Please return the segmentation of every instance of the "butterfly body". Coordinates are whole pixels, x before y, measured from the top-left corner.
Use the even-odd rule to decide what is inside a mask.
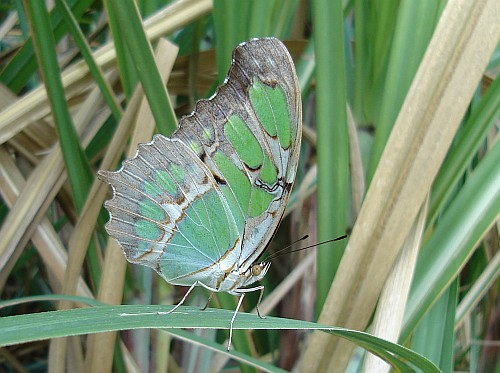
[[[256,289],[262,291],[262,287],[245,288],[263,278],[269,268],[269,263],[255,263],[274,233],[282,217],[294,181],[301,140],[301,109],[300,94],[292,60],[283,44],[275,38],[264,38],[240,44],[233,53],[233,62],[225,82],[211,99],[198,101],[193,113],[181,119],[179,127],[169,138],[157,134],[150,143],[139,145],[136,156],[122,163],[122,168],[116,172],[99,171],[99,177],[113,186],[113,198],[105,203],[111,217],[105,228],[109,234],[118,240],[126,255],[128,261],[151,267],[169,283],[194,287],[200,284],[213,292],[224,291],[237,296]]]

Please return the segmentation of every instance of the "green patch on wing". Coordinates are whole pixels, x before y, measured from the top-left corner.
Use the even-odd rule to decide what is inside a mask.
[[[269,185],[272,185],[276,183],[277,179],[277,173],[276,169],[274,165],[269,158],[270,157],[265,156],[263,165],[261,170],[260,177],[262,181]]]
[[[286,96],[282,88],[278,85],[272,88],[255,79],[249,91],[250,99],[253,107],[259,120],[267,133],[271,136],[278,136],[282,148],[287,149],[292,143],[290,117]]]
[[[148,180],[144,182],[143,187],[144,192],[148,195],[153,198],[160,196],[162,193],[162,189],[155,183]]]
[[[213,140],[213,134],[210,128],[204,128],[202,133],[202,137],[207,141],[209,141]]]
[[[144,199],[139,202],[139,204],[140,212],[143,216],[156,221],[164,221],[166,216],[165,215],[165,211],[163,210],[161,206],[149,199]]]
[[[223,152],[217,151],[214,156],[214,160],[227,182],[243,212],[245,215],[250,201],[251,186],[248,178]]]
[[[236,198],[231,189],[226,185],[221,185],[220,188],[224,196],[226,202],[231,212],[236,224],[237,228],[239,232],[243,232],[246,223],[244,214]]]
[[[159,227],[155,223],[144,219],[140,219],[135,222],[135,232],[137,236],[143,239],[152,240],[157,240],[161,239],[161,231]]]
[[[172,195],[172,196],[176,195],[178,191],[177,186],[177,184],[172,177],[167,171],[163,170],[158,170],[156,171],[155,172],[155,180],[159,187],[166,191],[168,195]]]
[[[174,237],[180,234],[194,246],[199,248],[211,258],[216,259],[229,248],[231,247],[236,237],[231,237],[230,224],[226,218],[226,212],[218,194],[214,190],[210,190],[208,193],[197,199],[186,209],[185,214],[186,217],[179,222],[178,229],[179,233],[175,233]],[[196,215],[199,219],[200,226],[190,218]],[[185,255],[184,251],[181,255]]]
[[[263,160],[262,149],[257,139],[251,131],[247,124],[237,115],[232,115],[224,127],[224,133],[243,162],[250,168],[255,169],[261,165]]]
[[[184,168],[180,165],[174,163],[170,163],[172,164],[169,164],[168,169],[171,173],[172,177],[178,184],[182,183],[185,179],[186,175]]]
[[[251,199],[249,213],[249,217],[256,217],[260,215],[265,212],[268,208],[274,196],[263,190],[253,187],[251,194]]]
[[[255,217],[266,211],[273,198],[273,195],[256,187],[252,187],[248,178],[245,173],[240,170],[226,155],[221,152],[216,152],[214,159],[227,182],[230,188],[221,188],[231,208],[230,201],[235,198],[240,208],[236,210],[231,209],[234,215],[241,210],[242,217],[234,216],[239,228],[241,223],[244,224],[244,217]]]
[[[190,140],[187,145],[195,154],[199,154],[200,153],[202,149],[201,150],[201,145],[195,140]]]

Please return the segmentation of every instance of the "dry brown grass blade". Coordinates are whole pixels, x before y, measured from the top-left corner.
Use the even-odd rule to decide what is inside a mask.
[[[47,218],[43,218],[32,235],[31,239],[49,272],[56,278],[59,283],[59,288],[62,288],[67,262],[67,254],[64,246],[49,220]],[[25,187],[26,183],[21,173],[15,164],[12,158],[2,145],[0,148],[0,191],[2,198],[10,208],[17,199],[21,190]],[[94,297],[83,279],[79,276],[76,294],[87,297]],[[3,288],[11,268],[6,271],[0,272],[0,288]],[[15,264],[15,260],[10,260],[9,263]]]
[[[49,153],[30,175],[24,188],[6,218],[0,230],[1,239],[0,244],[0,270],[4,270],[9,260],[16,250],[22,250],[30,238],[36,226],[42,218],[66,179],[64,168],[64,163],[60,147],[56,144]],[[96,87],[80,109],[84,114],[75,117],[75,127],[77,132],[81,134],[87,126],[90,119],[87,113],[95,111],[102,101],[100,92]],[[91,140],[90,136],[85,135],[81,143],[87,145]]]
[[[397,343],[403,322],[404,313],[419,250],[421,246],[421,242],[428,210],[429,197],[427,196],[423,206],[420,211],[407,237],[392,269],[386,281],[379,300],[373,322],[371,333],[376,336]],[[371,372],[378,373],[389,372],[391,368],[389,364],[372,354],[367,354],[363,367],[363,372]]]
[[[351,174],[352,196],[352,207],[354,219],[355,221],[359,214],[366,189],[366,184],[364,168],[362,162],[361,149],[359,141],[356,123],[350,106],[347,105],[346,113],[347,113],[349,137],[350,164]]]
[[[2,23],[1,27],[0,28],[0,40],[4,38],[18,23],[19,20],[16,12],[11,12]]]
[[[38,164],[40,161],[40,156],[50,148],[54,143],[57,136],[56,133],[55,128],[42,119],[37,121],[33,121],[30,126],[26,127],[25,130],[9,140],[9,144],[29,162],[33,164]],[[6,87],[0,84],[0,107],[2,110],[12,105],[15,106],[19,99]]]
[[[319,323],[363,330],[367,325],[384,283],[402,244],[429,190],[491,55],[498,41],[500,33],[500,3],[496,0],[481,0],[473,2],[466,0],[456,0],[448,2],[398,117],[373,179],[339,268],[320,316]],[[301,371],[334,372],[344,371],[350,358],[353,345],[322,333],[317,332],[312,335],[301,365]]]
[[[44,87],[40,86],[29,93],[13,105],[0,112],[0,144],[4,143],[22,130],[33,121],[42,118],[50,113],[50,106],[47,99],[47,95]],[[212,0],[177,0],[169,5],[144,22],[145,31],[150,40],[155,40],[164,35],[169,34],[212,10]],[[88,90],[88,83],[91,78],[85,61],[80,61],[66,69],[61,76],[67,99],[79,95]],[[94,52],[94,59],[104,72],[109,72],[110,68],[114,68],[116,55],[113,44],[109,42]]]
[[[51,114],[51,109],[46,94],[45,87],[41,85],[0,112],[0,143],[2,144],[9,140],[35,121],[40,120]],[[86,93],[94,86],[88,79],[83,79],[75,82],[66,89],[66,101]],[[78,64],[67,70],[74,70],[80,66]]]
[[[65,262],[65,253],[60,251],[62,245],[54,233],[51,225],[45,221],[42,222],[43,228],[38,227],[33,235],[33,240],[46,264],[48,264],[51,270],[55,270],[55,277],[61,282],[64,269],[60,266]],[[0,194],[10,209],[12,207],[19,196],[20,192],[25,186],[25,179],[6,148],[2,147],[0,155]],[[31,136],[18,136],[18,140],[15,148],[20,150],[22,154],[31,154],[40,148],[34,143],[29,140]],[[22,248],[20,248],[16,251],[17,255],[8,257],[5,266],[5,270],[0,271],[0,288],[3,288],[12,268],[21,252]],[[2,85],[0,85],[0,107],[6,107],[16,102],[18,98]],[[48,126],[43,122],[36,122],[34,127],[39,126],[47,130]],[[39,160],[32,156],[27,160],[32,160],[35,165]],[[54,245],[46,245],[49,241],[53,241]],[[54,256],[51,249],[58,251]],[[30,146],[24,149],[23,145]],[[49,250],[39,249],[42,247]],[[42,144],[44,138],[42,134]]]
[[[109,238],[99,289],[98,300],[112,304],[120,304],[122,299],[125,274],[126,264],[122,249],[118,246],[117,241]],[[104,372],[111,371],[116,332],[96,334],[88,337],[86,370],[91,372],[96,371]],[[127,152],[127,157],[131,157],[135,154],[138,144],[150,141],[155,127],[155,122],[146,99],[143,99],[141,106],[138,113],[135,129],[130,142],[129,148]],[[178,52],[178,47],[169,42],[164,39],[160,39],[157,49],[156,58],[156,62],[163,80],[166,84]]]

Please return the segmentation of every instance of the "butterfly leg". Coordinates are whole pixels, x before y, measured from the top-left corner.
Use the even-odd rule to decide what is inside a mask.
[[[258,316],[262,319],[266,317],[261,315],[258,307],[261,301],[263,294],[264,290],[264,286],[261,285],[256,287],[247,289],[241,288],[237,290],[238,291],[232,294],[235,295],[240,295],[237,306],[231,320],[230,325],[229,338],[227,350],[229,351],[231,345],[234,321],[243,301],[245,294],[249,292],[260,290],[260,295],[257,304],[256,308]]]
[[[212,291],[209,296],[207,301],[204,307],[201,308],[202,311],[204,311],[208,306],[211,300],[214,293],[213,291]]]
[[[261,319],[265,319],[266,317],[261,315],[259,308],[260,303],[262,299],[264,291],[264,286],[262,285],[251,288],[247,288],[249,289],[242,288],[238,289],[236,294],[242,294],[260,290],[260,293],[258,301],[256,306],[256,310],[258,315]]]
[[[263,296],[264,290],[264,286],[260,286],[260,293],[258,301],[256,305],[256,310],[258,315],[261,319],[265,319],[266,317],[267,316],[262,316],[259,309],[259,306]]]
[[[199,285],[198,281],[194,283],[193,283],[179,303],[173,307],[170,311],[166,312],[166,314],[169,314],[173,312],[180,306],[183,304],[195,286]]]
[[[245,294],[245,292],[242,292],[239,298],[237,306],[234,312],[230,322],[229,339],[227,347],[228,352],[230,349],[232,339],[233,327],[234,321],[244,298]]]
[[[211,292],[211,293],[206,306],[202,308],[203,311],[207,307],[209,303],[214,292],[218,291],[217,290],[206,285],[198,281],[194,282],[196,283],[193,283],[179,303],[170,310],[171,311],[166,312],[166,314],[169,314],[173,312],[186,301],[187,298],[194,288],[199,285],[205,288]]]

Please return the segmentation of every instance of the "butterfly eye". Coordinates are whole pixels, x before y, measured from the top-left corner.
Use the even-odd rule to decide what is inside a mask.
[[[262,272],[262,268],[260,264],[256,264],[252,266],[251,271],[253,276],[257,276]]]

